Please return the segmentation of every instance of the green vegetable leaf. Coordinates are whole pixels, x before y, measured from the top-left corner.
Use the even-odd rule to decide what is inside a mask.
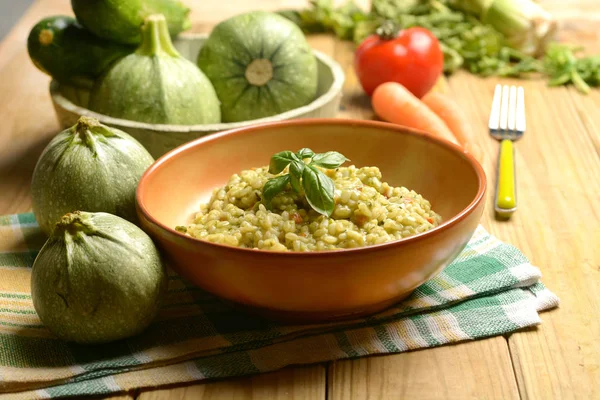
[[[286,174],[271,179],[266,182],[263,188],[262,197],[266,208],[271,210],[271,201],[276,195],[284,190],[286,186],[290,181],[290,174]]]
[[[296,154],[300,160],[302,160],[306,158],[310,158],[314,156],[316,154],[309,148],[303,148],[296,153]]]
[[[335,185],[331,179],[314,166],[308,165],[303,170],[302,181],[302,185],[308,202],[313,209],[319,213],[328,217],[332,214],[335,205],[334,200]]]
[[[329,169],[334,169],[342,165],[345,161],[351,161],[341,154],[337,152],[333,151],[328,152],[314,155],[312,159],[311,165],[315,165],[321,167]]]
[[[310,148],[303,148],[296,152],[286,151],[275,154],[271,159],[269,173],[280,173],[289,166],[289,173],[268,180],[263,187],[263,203],[270,210],[272,200],[277,194],[286,189],[288,182],[295,192],[305,197],[312,208],[319,213],[330,217],[335,205],[333,198],[335,190],[335,185],[332,179],[322,172],[318,167],[329,169],[337,168],[349,159],[338,152],[332,151],[316,155]],[[302,160],[306,158],[312,159],[308,165]]]
[[[300,181],[303,175],[303,171],[306,166],[302,161],[293,160],[290,165],[290,183],[292,187],[297,193],[301,193],[302,187]]]
[[[302,190],[301,182],[299,178],[298,178],[294,175],[290,175],[290,183],[293,189],[296,193],[300,194]]]
[[[365,11],[351,0],[346,2],[338,7],[335,7],[333,0],[310,0],[311,8],[300,10],[283,10],[278,13],[296,24],[305,32],[311,33],[322,32],[332,32],[340,38],[347,40],[352,40],[355,35],[356,25],[373,20],[373,16]]]
[[[548,75],[550,79],[548,83],[551,86],[558,86],[572,83],[579,91],[586,94],[590,92],[590,86],[600,86],[600,56],[590,56],[581,58],[577,58],[575,54],[582,49],[567,45],[559,44],[551,44],[548,49],[543,59],[544,72]]]
[[[289,164],[293,160],[297,159],[294,153],[290,151],[282,151],[272,156],[269,166],[269,173],[274,174],[278,174],[282,172]]]
[[[589,94],[591,90],[590,86],[588,85],[577,71],[572,71],[571,74],[571,80],[577,89],[581,92],[585,94]]]

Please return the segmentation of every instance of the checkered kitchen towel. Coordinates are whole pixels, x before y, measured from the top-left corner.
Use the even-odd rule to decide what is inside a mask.
[[[347,322],[316,325],[285,326],[251,317],[223,303],[172,273],[166,303],[156,321],[140,336],[110,344],[97,346],[76,345],[58,340],[40,323],[32,304],[30,293],[30,268],[45,239],[39,230],[32,213],[0,217],[0,393],[11,398],[42,398],[91,394],[106,394],[147,386],[244,375],[275,370],[291,364],[304,364],[383,353],[394,353],[503,334],[541,323],[538,312],[558,306],[558,299],[540,283],[540,270],[531,265],[520,251],[497,240],[479,227],[467,247],[456,260],[437,277],[418,288],[411,297],[389,310],[371,317]]]

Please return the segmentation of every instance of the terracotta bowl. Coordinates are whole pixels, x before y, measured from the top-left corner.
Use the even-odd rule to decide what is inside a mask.
[[[455,258],[467,243],[477,226],[483,211],[486,182],[484,171],[476,160],[451,143],[399,126],[380,122],[333,119],[310,119],[272,123],[227,131],[190,142],[171,151],[155,162],[142,177],[137,192],[138,213],[143,227],[156,241],[173,269],[201,288],[270,318],[298,322],[315,322],[356,317],[380,311],[409,295],[415,288],[436,275]],[[207,202],[214,188],[225,184],[231,175],[244,169],[268,165],[271,155],[282,150],[297,150],[306,146],[317,152],[336,150],[348,157],[355,166],[379,166],[384,180],[394,186],[402,185],[423,195],[443,218],[444,223],[430,231],[397,241],[363,248],[309,253],[269,251],[237,248],[194,239],[172,229],[177,225],[185,225],[199,208],[200,202]]]

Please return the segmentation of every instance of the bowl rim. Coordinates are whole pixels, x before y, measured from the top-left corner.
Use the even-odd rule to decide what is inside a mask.
[[[191,244],[210,247],[223,251],[240,252],[241,254],[279,257],[283,255],[287,257],[326,257],[365,252],[367,253],[384,249],[398,247],[411,243],[421,241],[440,232],[445,231],[460,222],[475,210],[483,200],[487,187],[487,181],[485,171],[479,162],[470,154],[458,145],[425,132],[406,127],[401,125],[378,121],[331,118],[311,118],[309,119],[280,121],[229,130],[205,136],[186,143],[168,152],[155,161],[143,174],[136,190],[136,207],[148,222],[167,234]],[[446,148],[467,160],[476,173],[478,182],[478,189],[474,198],[468,206],[448,220],[430,230],[408,237],[388,242],[355,248],[317,251],[309,252],[277,251],[238,247],[201,240],[179,232],[157,220],[146,208],[142,193],[150,176],[163,166],[177,159],[178,155],[209,142],[217,141],[225,137],[239,135],[270,128],[293,126],[310,126],[313,125],[332,125],[368,127],[395,131],[423,138]]]
[[[310,111],[316,110],[332,101],[336,96],[341,95],[342,88],[345,81],[345,75],[340,64],[327,55],[317,50],[312,49],[314,56],[332,72],[333,82],[327,91],[306,105],[275,115],[258,119],[237,122],[210,124],[183,125],[165,124],[156,124],[140,122],[107,116],[77,105],[65,97],[60,90],[61,85],[57,80],[51,79],[49,90],[53,102],[66,111],[76,114],[95,118],[104,124],[116,126],[123,130],[132,129],[141,129],[157,133],[182,132],[210,132],[227,130],[250,126],[261,123],[274,122],[292,119]],[[183,33],[178,36],[177,40],[190,41],[207,38],[209,33]]]

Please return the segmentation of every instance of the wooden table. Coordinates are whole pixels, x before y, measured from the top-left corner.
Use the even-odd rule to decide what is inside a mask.
[[[120,397],[148,400],[161,398],[246,399],[385,399],[389,398],[462,399],[565,398],[600,399],[600,89],[585,97],[571,88],[548,88],[542,81],[520,81],[526,92],[528,131],[515,147],[518,178],[519,209],[509,222],[495,221],[493,214],[493,201],[490,195],[482,223],[492,234],[519,247],[543,273],[543,282],[561,298],[561,308],[542,314],[543,323],[539,328],[529,329],[507,336],[394,355],[380,356],[286,369],[253,377],[151,390],[139,390]],[[59,129],[48,93],[48,78],[33,67],[26,53],[25,42],[29,29],[44,15],[71,13],[68,0],[38,0],[0,45],[0,214],[25,212],[31,209],[29,187],[32,170],[43,148]],[[498,143],[488,137],[486,126],[493,89],[498,79],[482,79],[459,72],[447,81],[446,89],[455,96],[480,134],[478,141],[487,154],[483,164],[492,188]],[[597,0],[543,0],[544,6],[564,22],[560,39],[585,45],[591,52],[600,53],[600,5]],[[326,34],[309,38],[311,46],[335,56],[347,73],[341,118],[371,118],[373,114],[368,99],[359,88],[352,69],[353,44],[338,42]],[[193,9],[194,31],[206,31],[221,19],[246,10],[259,8],[267,10],[306,5],[302,0],[230,0],[223,2],[186,0]]]

